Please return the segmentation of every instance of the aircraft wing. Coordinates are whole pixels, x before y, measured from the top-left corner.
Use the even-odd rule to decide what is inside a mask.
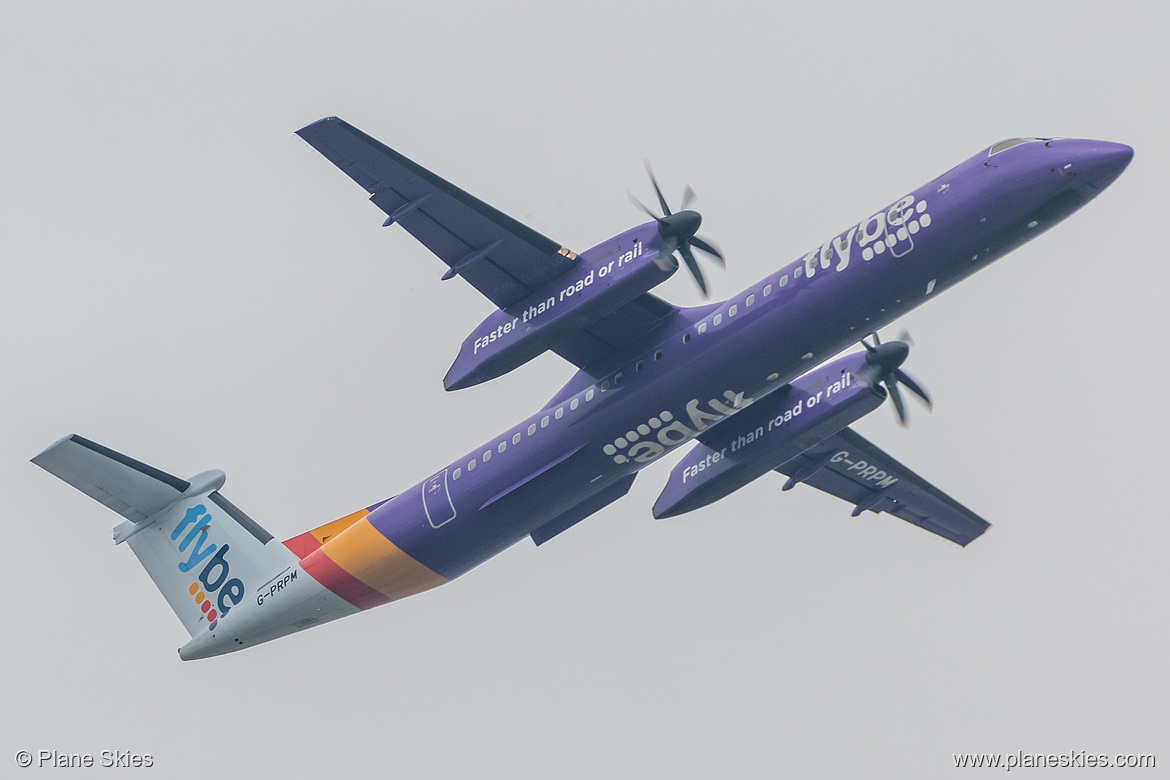
[[[460,275],[501,310],[516,303],[573,268],[578,262],[576,254],[432,173],[339,118],[329,117],[300,129],[296,133],[372,195],[370,200],[388,215],[385,225],[398,223],[452,269],[443,278]],[[664,321],[677,308],[658,297],[647,293],[552,346],[553,351],[582,369]]]
[[[372,195],[370,200],[388,215],[385,225],[398,223],[452,269],[444,278],[460,275],[501,309],[518,302],[576,265],[577,256],[564,247],[465,192],[340,119],[331,116],[300,129],[296,133]]]
[[[665,321],[667,317],[677,311],[677,307],[650,293],[645,293],[606,316],[552,346],[552,351],[580,368],[585,368],[635,339],[641,337]]]
[[[951,498],[851,429],[847,427],[774,470],[790,477],[783,489],[789,489],[800,481],[854,504],[854,517],[865,511],[886,512],[965,547],[989,528],[990,524]]]

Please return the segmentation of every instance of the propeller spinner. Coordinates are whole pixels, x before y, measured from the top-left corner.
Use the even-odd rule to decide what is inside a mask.
[[[899,382],[924,401],[929,409],[933,406],[928,394],[916,381],[899,368],[909,355],[911,341],[908,334],[904,330],[899,339],[883,344],[876,332],[872,334],[874,346],[863,340],[860,342],[866,350],[867,367],[861,371],[861,378],[871,386],[876,382],[884,384],[893,403],[901,425],[906,427],[907,419],[905,408],[898,388]]]
[[[697,196],[688,184],[684,191],[681,210],[676,213],[672,213],[648,163],[646,168],[663,213],[660,217],[630,194],[631,201],[649,216],[656,220],[662,243],[657,262],[662,269],[677,268],[678,262],[673,255],[676,251],[680,254],[688,269],[698,285],[704,297],[709,295],[704,275],[692,251],[692,247],[712,256],[722,266],[726,265],[722,253],[714,245],[695,234],[703,219],[699,213],[688,208]]]

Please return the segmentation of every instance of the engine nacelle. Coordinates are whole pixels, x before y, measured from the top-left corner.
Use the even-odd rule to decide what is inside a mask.
[[[502,375],[538,356],[562,339],[598,320],[668,279],[678,268],[673,260],[664,271],[655,263],[661,243],[656,224],[648,223],[621,234],[581,254],[579,263],[572,270],[521,301],[490,315],[464,340],[459,355],[443,380],[446,390],[465,388]]]
[[[672,517],[707,505],[726,496],[834,434],[881,405],[888,393],[879,385],[868,386],[857,374],[866,365],[865,352],[842,358],[794,380],[791,384],[757,400],[748,408],[717,426],[688,452],[672,471],[667,484],[654,506],[653,513],[656,518]]]

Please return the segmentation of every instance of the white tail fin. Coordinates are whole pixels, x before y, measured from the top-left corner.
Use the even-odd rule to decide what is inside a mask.
[[[116,543],[126,541],[190,634],[213,629],[219,618],[244,599],[245,595],[297,563],[298,557],[217,492],[226,479],[222,471],[207,471],[185,481],[73,434],[59,441],[31,461],[127,518],[113,530]]]

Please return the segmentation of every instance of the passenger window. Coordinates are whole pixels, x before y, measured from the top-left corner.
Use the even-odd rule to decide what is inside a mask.
[[[458,480],[461,476],[462,472],[461,468],[455,468],[452,474],[452,480]]]
[[[574,410],[574,411],[578,408],[579,404],[579,398],[573,398],[570,403],[570,410]]]
[[[704,322],[699,324],[697,331],[700,334],[704,334],[707,329],[707,323]]]
[[[691,334],[692,333],[688,332],[684,334],[683,339],[683,343],[686,344],[690,342],[691,338]]]
[[[585,398],[587,402],[592,400],[594,396],[594,390],[591,388],[586,391]]]
[[[788,277],[787,275],[783,275],[780,280],[779,283],[780,287],[783,287],[787,285],[788,281]]]
[[[729,317],[734,316],[736,315],[737,311],[737,305],[733,305],[729,308],[728,315]]]
[[[561,419],[563,416],[564,410],[562,406],[556,410],[554,415],[555,419]]]
[[[520,433],[516,433],[513,437],[512,441],[513,445],[519,444],[519,443],[521,439],[521,435]]]
[[[767,284],[763,290],[763,294],[765,297],[770,296],[773,288],[771,284]]]
[[[713,325],[716,326],[720,325],[722,321],[722,313],[715,315],[713,319]]]
[[[546,428],[549,424],[550,419],[547,415],[542,418],[540,424],[541,428]]]
[[[467,467],[468,472],[472,471],[476,468],[477,462],[474,458],[468,462]]]
[[[615,386],[621,383],[622,377],[623,377],[622,372],[617,372],[614,377],[613,383]]]
[[[753,305],[755,299],[755,295],[749,295],[745,301],[747,308]]]
[[[654,353],[654,360],[656,361],[661,359],[663,355],[663,350],[659,349]]]
[[[482,455],[482,461],[485,463],[489,461],[492,457],[492,453],[490,449],[485,451]]]
[[[635,369],[637,373],[643,370],[645,361],[640,359],[636,364]]]
[[[609,380],[603,380],[600,385],[601,392],[606,392],[609,388]]]
[[[793,275],[794,279],[798,279],[802,277],[804,269],[803,266],[797,266],[794,271]]]
[[[536,426],[535,422],[528,427],[528,435],[530,436],[534,435],[536,431]]]

